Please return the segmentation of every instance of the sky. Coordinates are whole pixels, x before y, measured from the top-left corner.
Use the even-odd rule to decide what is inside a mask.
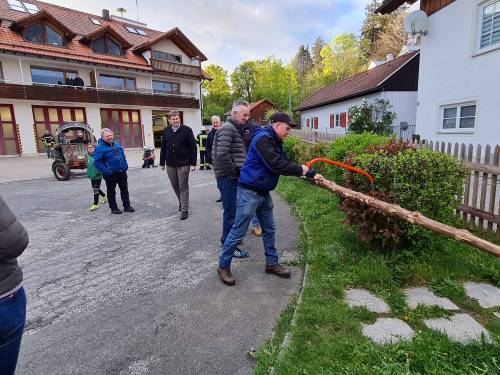
[[[139,10],[139,20],[146,23],[150,28],[165,31],[178,26],[207,57],[208,61],[204,64],[215,64],[220,65],[230,72],[238,65],[246,60],[253,60],[273,56],[288,63],[302,44],[311,46],[319,35],[328,43],[334,36],[344,32],[358,35],[365,15],[365,7],[370,0],[208,0],[178,0],[174,1],[138,0]],[[44,0],[47,2],[99,15],[103,7],[109,9],[111,14],[118,15],[117,8],[122,7],[127,9],[124,17],[137,19],[136,0]]]

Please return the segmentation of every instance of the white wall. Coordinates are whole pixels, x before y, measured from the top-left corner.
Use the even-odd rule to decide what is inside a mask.
[[[20,138],[20,142],[22,146],[23,155],[37,155],[35,139],[33,128],[34,121],[32,109],[31,105],[27,103],[18,102],[13,104],[15,119],[17,124],[19,124]]]
[[[390,101],[391,105],[393,105],[392,111],[396,113],[396,117],[392,124],[393,125],[400,125],[401,122],[407,122],[408,125],[416,125],[417,101],[417,91],[401,92],[389,92],[382,92],[381,97]]]
[[[428,34],[423,37],[420,56],[419,90],[418,95],[417,126],[416,132],[425,138],[433,140],[482,144],[500,144],[500,96],[499,92],[500,82],[500,47],[487,53],[478,54],[477,43],[479,36],[479,6],[484,0],[457,0],[429,17]],[[441,106],[470,101],[476,101],[476,112],[475,127],[470,133],[446,132],[441,129]]]
[[[184,124],[191,127],[192,128],[195,135],[198,134],[202,127],[201,116],[201,110],[197,109],[179,109],[179,110],[183,111],[183,116]]]
[[[152,110],[148,108],[146,109],[141,109],[141,119],[143,127],[144,133],[144,141],[146,146],[154,147],[153,129]]]
[[[366,99],[369,103],[378,98],[388,99],[393,106],[391,111],[396,112],[397,116],[392,125],[398,125],[402,122],[406,122],[410,125],[414,125],[416,121],[417,92],[381,92],[350,100],[303,111],[301,114],[302,130],[314,130],[313,127],[307,128],[306,123],[307,119],[318,117],[318,131],[339,134],[345,133],[346,129],[339,127],[330,128],[330,114],[348,112],[350,107],[361,104],[362,100]]]

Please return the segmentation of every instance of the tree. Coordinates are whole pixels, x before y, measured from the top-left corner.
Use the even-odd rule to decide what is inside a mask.
[[[233,93],[236,98],[240,98],[250,102],[253,100],[256,83],[255,70],[255,61],[246,61],[241,64],[237,66],[231,75],[231,80],[233,91]]]
[[[382,59],[389,53],[396,55],[406,43],[406,33],[404,33],[403,26],[404,19],[408,12],[408,6],[402,6],[390,14],[382,15],[375,12],[377,8],[381,5],[382,0],[373,0],[365,7],[365,12],[366,16],[361,29],[361,45],[365,58],[370,59]],[[385,33],[383,45],[379,45],[379,41]],[[398,35],[398,37],[393,36]]]
[[[378,98],[369,104],[365,98],[359,106],[352,106],[349,110],[349,112],[351,119],[349,126],[349,132],[359,134],[366,132],[372,132],[378,134],[383,134],[387,135],[392,133],[390,126],[396,117],[396,113],[389,111],[392,107],[389,100]]]
[[[122,18],[123,18],[123,13],[126,13],[127,11],[128,10],[122,7],[120,7],[115,10],[120,13]]]
[[[231,104],[231,98],[230,87],[228,81],[228,73],[223,67],[213,64],[204,67],[204,71],[213,79],[210,81],[204,81],[202,86],[204,93],[204,108],[203,117],[204,123],[210,123],[211,116],[215,115],[220,116],[228,110]]]
[[[321,52],[322,61],[321,82],[325,85],[337,82],[341,80],[355,75],[366,70],[366,63],[363,57],[358,38],[353,34],[347,34],[343,33],[335,37],[332,42],[326,45]]]
[[[296,75],[298,83],[302,83],[303,82],[312,69],[314,64],[310,53],[308,47],[301,45],[297,53],[293,59],[291,63]]]
[[[312,50],[312,58],[313,66],[316,68],[321,66],[322,61],[321,52],[325,45],[325,41],[323,40],[321,36],[318,36],[313,45]]]

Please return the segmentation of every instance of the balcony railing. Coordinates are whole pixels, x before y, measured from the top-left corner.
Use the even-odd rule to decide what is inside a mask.
[[[184,76],[201,77],[202,75],[200,67],[178,63],[171,62],[155,59],[151,59],[151,65],[155,70],[170,73],[176,74]]]
[[[20,99],[29,100],[44,100],[68,102],[115,104],[168,107],[193,108],[199,108],[199,102],[194,93],[184,92],[169,93],[167,92],[156,92],[151,89],[137,89],[133,91],[121,89],[102,87],[58,85],[28,82],[10,81],[6,81],[0,80],[0,98]]]

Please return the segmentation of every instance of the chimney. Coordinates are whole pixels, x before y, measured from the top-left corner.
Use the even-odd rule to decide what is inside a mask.
[[[387,54],[386,59],[387,62],[394,60],[394,58],[393,54]]]
[[[109,10],[105,9],[102,9],[102,15],[103,19],[107,20],[108,21],[112,20],[111,19]]]

